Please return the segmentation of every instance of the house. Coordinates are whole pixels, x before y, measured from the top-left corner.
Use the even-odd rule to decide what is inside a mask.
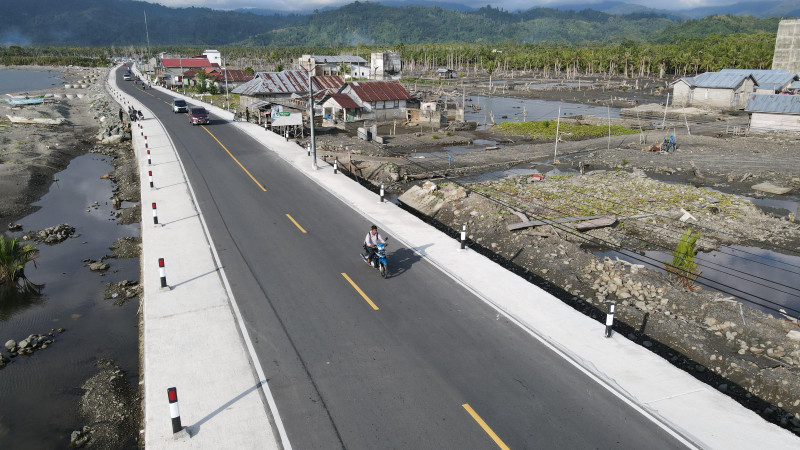
[[[349,95],[341,93],[331,93],[322,104],[324,118],[326,119],[344,122],[360,120],[363,110],[363,106],[357,102],[354,98]]]
[[[253,79],[232,90],[233,93],[240,94],[240,103],[243,108],[258,102],[268,102],[286,105],[288,106],[293,96],[308,95],[308,73],[302,70],[285,70],[280,72],[257,72]],[[316,76],[312,77],[315,94],[325,90],[338,90],[345,82],[338,76],[333,76]]]
[[[352,64],[347,67],[347,73],[343,74],[343,78],[348,79],[348,78],[369,79],[371,74],[370,73],[371,69],[369,67]]]
[[[254,75],[242,70],[232,69],[207,69],[207,73],[209,81],[214,83],[221,92],[224,92],[226,87],[230,91],[254,79]]]
[[[456,74],[455,70],[454,70],[447,68],[441,68],[437,70],[437,74],[440,79],[444,79],[457,78],[457,74]]]
[[[747,69],[722,69],[720,73],[748,74],[752,75],[756,82],[755,93],[760,94],[770,94],[779,93],[789,88],[790,84],[798,79],[797,74],[791,73],[785,70]]]
[[[357,81],[347,83],[339,92],[348,95],[358,104],[363,105],[362,117],[380,121],[399,119],[405,120],[407,103],[411,96],[398,81]]]
[[[746,105],[745,110],[750,116],[750,130],[758,132],[776,132],[774,131],[800,133],[800,95],[770,94],[763,94],[759,95],[753,95]]]
[[[194,71],[201,70],[208,68],[218,67],[218,65],[212,63],[205,57],[198,56],[186,58],[181,57],[177,58],[167,58],[164,55],[158,60],[157,71],[164,73],[164,80],[167,86],[178,85],[184,83],[183,77],[185,72],[190,69]]]
[[[313,67],[313,76],[338,75],[342,66],[354,66],[364,67],[368,63],[365,59],[359,56],[345,55],[341,56],[323,55],[302,55],[298,60],[296,68],[302,70],[308,70],[309,67]]]
[[[402,63],[400,53],[395,51],[384,51],[382,52],[375,52],[371,53],[370,72],[370,78],[378,80],[399,79],[402,67]]]
[[[721,109],[743,109],[757,84],[753,76],[749,74],[739,73],[707,72],[694,77],[684,77],[672,83],[673,91],[673,105],[690,106]]]

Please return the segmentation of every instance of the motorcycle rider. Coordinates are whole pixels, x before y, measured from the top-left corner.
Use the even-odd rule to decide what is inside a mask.
[[[380,234],[376,225],[372,225],[364,240],[364,249],[366,253],[366,258],[365,258],[367,265],[372,265],[371,260],[375,255],[376,248],[378,243],[386,244],[386,241]]]

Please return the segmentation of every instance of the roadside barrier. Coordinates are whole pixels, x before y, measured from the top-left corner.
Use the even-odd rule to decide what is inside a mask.
[[[385,188],[383,182],[380,187],[380,202],[383,203],[384,203],[385,199],[384,197],[385,193]]]
[[[333,169],[333,173],[336,174],[338,173],[338,158],[335,158],[334,160]]]
[[[168,399],[169,403],[172,426],[173,433],[179,433],[183,428],[181,423],[179,407],[177,395],[177,390],[174,386],[168,389]]]
[[[166,279],[165,262],[164,258],[159,258],[158,260],[159,266],[159,270],[161,285],[162,289],[163,288],[169,287],[168,286]]]
[[[611,337],[613,330],[614,313],[615,307],[615,303],[608,303],[608,309],[606,321],[605,336],[607,338]]]
[[[149,148],[147,151],[147,161],[148,165],[151,165],[151,156]]]
[[[148,175],[150,188],[152,188],[154,187],[153,176],[152,171],[148,171]]]
[[[466,224],[463,224],[460,238],[461,243],[461,247],[459,247],[463,250],[466,249]]]
[[[153,217],[153,221],[155,225],[158,225],[158,221],[157,208],[156,202],[153,202],[152,205]]]

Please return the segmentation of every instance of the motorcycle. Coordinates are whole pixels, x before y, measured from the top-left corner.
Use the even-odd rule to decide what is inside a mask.
[[[382,277],[387,279],[388,275],[388,266],[386,256],[386,247],[388,244],[388,238],[386,238],[387,243],[378,243],[371,262],[372,267],[379,270]],[[367,260],[367,256],[363,254],[359,254],[366,264]]]

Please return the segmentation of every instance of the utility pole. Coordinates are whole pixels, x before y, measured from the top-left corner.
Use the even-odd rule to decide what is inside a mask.
[[[313,171],[318,169],[316,158],[315,138],[314,115],[314,107],[313,90],[312,73],[314,70],[316,65],[313,65],[309,59],[308,76],[309,88],[310,128],[311,149],[312,165]]]
[[[149,33],[146,16],[146,11],[143,11],[146,30],[147,47],[147,51],[146,58],[148,66],[148,70],[150,69],[149,64],[149,50],[150,44],[149,37]]]
[[[227,110],[230,111],[230,107],[228,89],[227,71],[227,67],[226,64],[223,64],[224,73],[225,77],[225,84],[226,96]]]

